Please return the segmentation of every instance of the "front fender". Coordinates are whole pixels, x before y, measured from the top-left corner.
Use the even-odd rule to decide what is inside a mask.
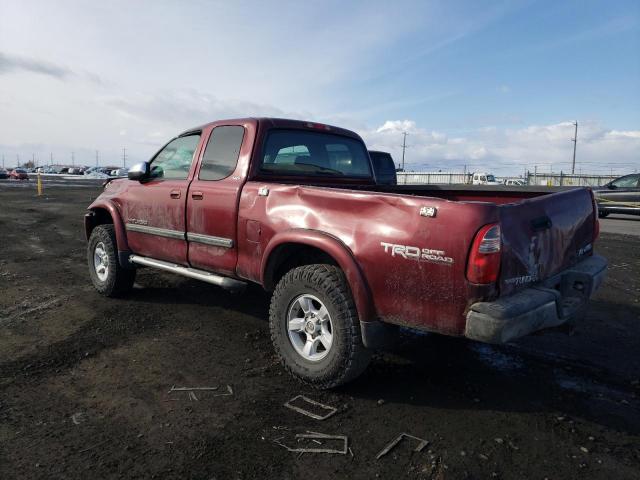
[[[370,291],[367,283],[352,253],[346,245],[337,238],[322,232],[304,229],[296,229],[276,234],[269,242],[262,257],[261,268],[261,284],[267,286],[271,283],[269,267],[269,261],[276,248],[284,244],[298,244],[307,245],[319,249],[332,257],[345,274],[355,302],[360,322],[369,322],[376,319]]]
[[[89,212],[85,216],[85,232],[88,240],[92,230],[99,222],[96,225],[97,214],[100,210],[104,211],[110,216],[115,232],[117,245],[121,264],[123,256],[127,258],[126,267],[128,266],[128,255],[130,252],[126,235],[126,231],[119,211],[113,201],[102,199],[96,199],[88,208]]]

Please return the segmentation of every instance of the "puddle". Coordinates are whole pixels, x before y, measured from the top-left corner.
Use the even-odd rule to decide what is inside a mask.
[[[518,357],[500,351],[496,348],[488,344],[474,344],[470,346],[481,362],[497,370],[513,372],[522,369],[524,365],[523,361]]]

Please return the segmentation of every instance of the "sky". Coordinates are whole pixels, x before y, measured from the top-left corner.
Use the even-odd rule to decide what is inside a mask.
[[[621,174],[640,170],[640,1],[576,1],[314,1],[112,1],[108,2],[0,0],[0,151],[7,167],[35,157],[39,163],[72,163],[88,165],[105,165],[121,165],[124,147],[127,166],[147,159],[169,139],[187,128],[218,119],[251,116],[274,116],[322,122],[356,130],[371,149],[390,151],[398,163],[402,157],[402,132],[408,132],[404,168],[415,171],[484,171],[513,176],[528,170],[570,172],[573,149],[574,120],[578,122],[576,172]]]

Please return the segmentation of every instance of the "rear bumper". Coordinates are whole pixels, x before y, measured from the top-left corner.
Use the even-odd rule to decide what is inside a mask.
[[[542,329],[561,325],[570,319],[587,303],[589,299],[602,283],[606,274],[607,260],[599,255],[593,255],[572,267],[537,285],[492,302],[479,302],[472,305],[467,315],[465,333],[467,338],[489,343],[505,343]]]

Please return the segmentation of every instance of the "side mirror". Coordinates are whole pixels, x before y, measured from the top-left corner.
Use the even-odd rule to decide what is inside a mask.
[[[143,162],[134,165],[128,172],[128,179],[131,180],[142,181],[150,176],[150,166],[148,162]]]

